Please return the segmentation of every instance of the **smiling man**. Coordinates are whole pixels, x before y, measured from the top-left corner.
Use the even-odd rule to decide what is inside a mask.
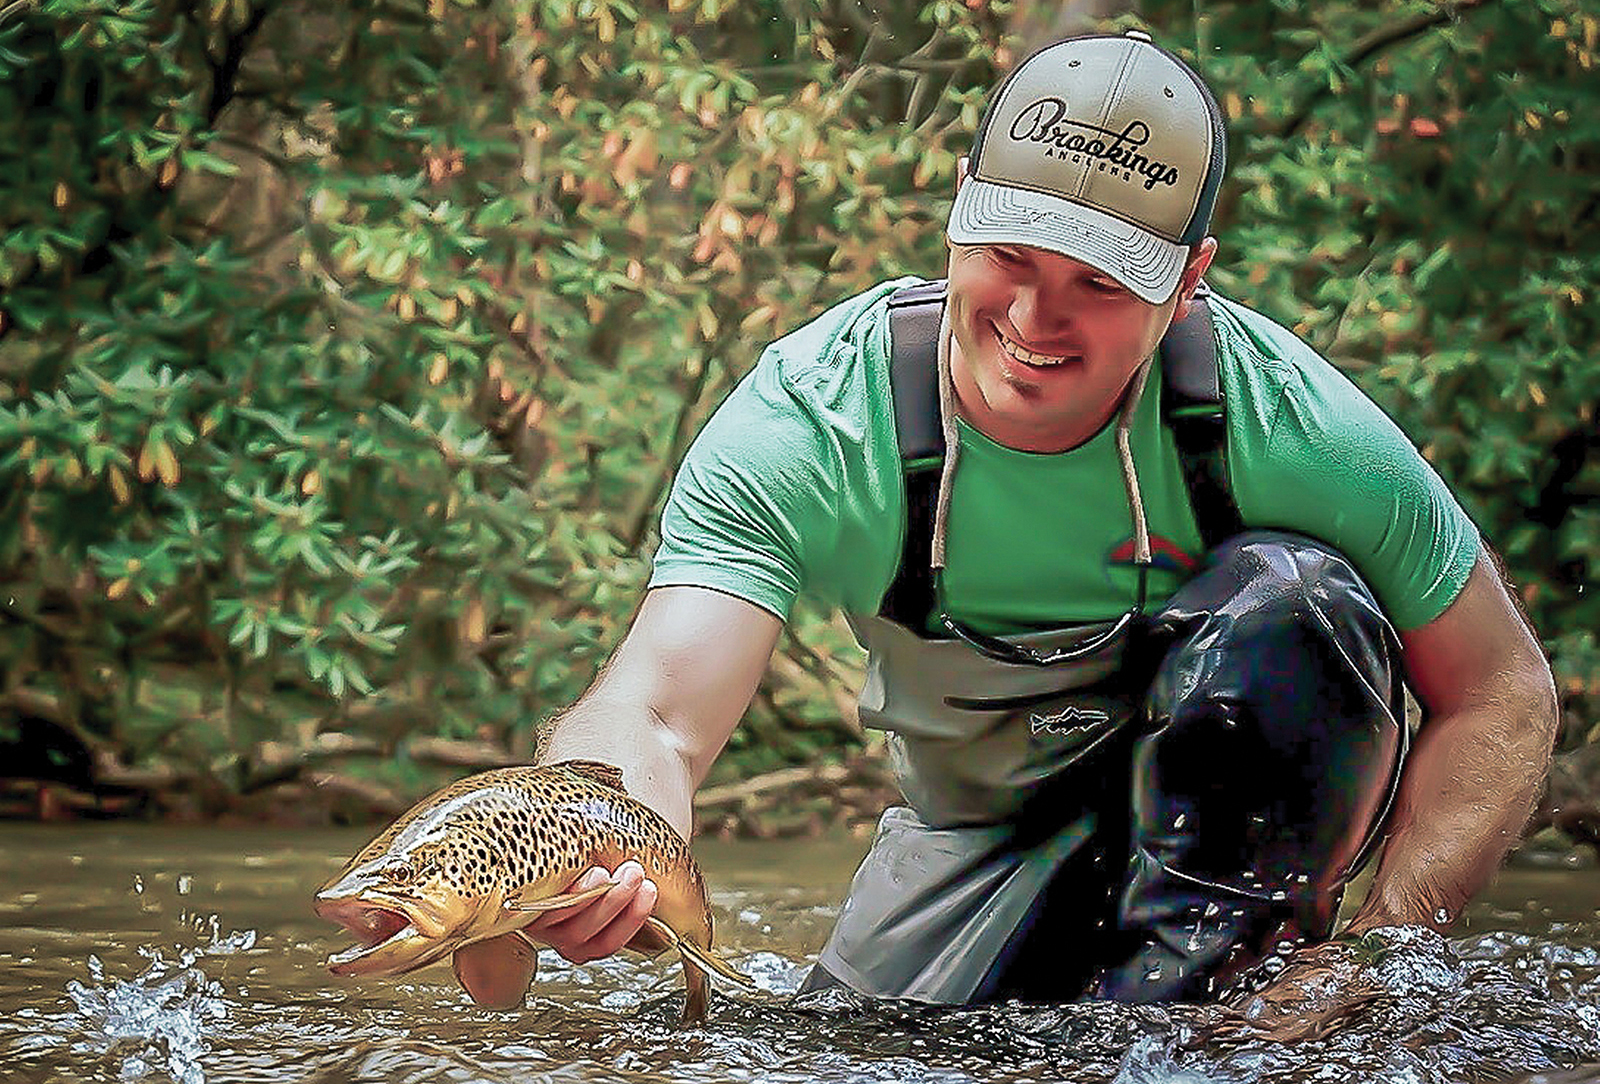
[[[992,95],[950,213],[948,284],[897,280],[850,299],[773,345],[696,440],[673,485],[650,589],[625,641],[591,690],[551,730],[544,759],[590,758],[622,766],[629,789],[688,834],[693,792],[748,705],[795,597],[803,591],[843,608],[868,654],[862,721],[885,731],[907,804],[888,811],[807,987],[842,984],[869,995],[961,1004],[1006,998],[1206,999],[1275,950],[1307,944],[1267,993],[1285,1012],[1278,1034],[1306,1034],[1354,1001],[1322,993],[1315,1008],[1296,1003],[1350,962],[1326,948],[1346,880],[1379,847],[1374,885],[1349,929],[1452,922],[1515,839],[1543,775],[1555,728],[1555,694],[1543,656],[1476,529],[1402,432],[1336,370],[1283,328],[1202,284],[1217,243],[1207,233],[1224,166],[1224,124],[1211,94],[1190,68],[1137,32],[1062,40],[1027,58]],[[576,961],[614,952],[636,932],[656,897],[634,865],[586,874],[578,887],[613,886],[586,908],[545,917],[529,929]],[[1405,677],[1426,709],[1414,743],[1402,720]]]

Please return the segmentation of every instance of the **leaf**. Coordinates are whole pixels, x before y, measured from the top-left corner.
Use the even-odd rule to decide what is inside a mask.
[[[208,173],[225,177],[233,177],[239,174],[240,168],[237,164],[207,151],[196,149],[187,149],[181,152],[181,160],[184,168],[202,173]]]

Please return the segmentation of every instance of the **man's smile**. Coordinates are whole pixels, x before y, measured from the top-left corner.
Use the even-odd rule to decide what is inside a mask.
[[[996,328],[996,335],[1004,351],[1013,359],[1027,365],[1037,368],[1059,366],[1075,360],[1081,360],[1081,354],[1076,353],[1060,355],[1054,355],[1037,352],[1024,347],[1010,339]]]

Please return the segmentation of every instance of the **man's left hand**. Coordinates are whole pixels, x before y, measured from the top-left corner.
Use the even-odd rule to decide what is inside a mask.
[[[1205,1043],[1234,1043],[1262,1040],[1290,1043],[1323,1038],[1351,1022],[1351,1014],[1377,1000],[1384,991],[1363,974],[1361,951],[1349,943],[1327,942],[1297,949],[1281,972],[1265,988],[1238,997],[1212,1010],[1196,1034],[1197,1045]]]

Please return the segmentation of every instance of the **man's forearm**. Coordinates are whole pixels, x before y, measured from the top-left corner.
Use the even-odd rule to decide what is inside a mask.
[[[741,718],[763,673],[783,625],[778,617],[745,600],[710,589],[684,586],[649,590],[623,643],[582,698],[552,722],[537,759],[543,764],[566,759],[594,759],[620,767],[628,793],[663,815],[686,839],[692,831],[692,795]]]
[[[606,700],[591,693],[552,721],[537,758],[541,764],[574,759],[598,760],[621,768],[628,793],[660,814],[686,839],[692,830],[692,799],[697,782],[692,764],[677,734],[650,710],[636,704]]]
[[[1457,918],[1470,898],[1489,880],[1525,824],[1547,770],[1557,722],[1554,692],[1546,674],[1529,676],[1515,696],[1462,709],[1448,717],[1429,720],[1408,757],[1378,869],[1366,899],[1347,929],[1351,934],[1386,925],[1421,924],[1442,928]]]

